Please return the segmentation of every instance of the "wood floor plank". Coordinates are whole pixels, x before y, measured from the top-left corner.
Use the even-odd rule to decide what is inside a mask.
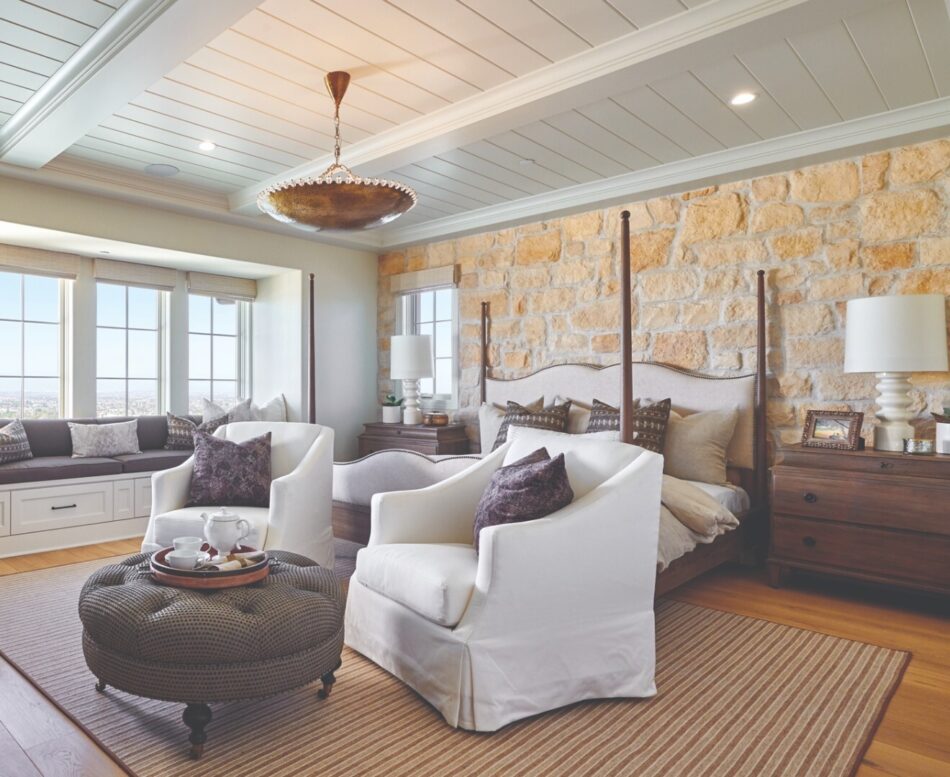
[[[41,694],[15,669],[5,661],[0,661],[0,722],[10,734],[21,748],[26,751],[47,741],[66,736],[76,729],[73,723]]]
[[[44,777],[118,777],[127,774],[91,740],[77,729],[66,736],[49,740],[30,748],[27,752],[30,758],[37,766]]]
[[[37,769],[26,753],[2,724],[0,724],[0,769],[5,777],[41,777],[41,773]]]

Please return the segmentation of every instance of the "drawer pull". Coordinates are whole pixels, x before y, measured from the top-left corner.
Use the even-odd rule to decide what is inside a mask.
[[[806,536],[801,540],[805,546],[810,548],[816,546],[817,542],[815,538],[810,536]]]
[[[809,503],[814,503],[818,501],[818,496],[811,492],[805,492],[803,495],[803,500]]]
[[[893,467],[893,463],[891,462],[885,461],[881,461],[880,464],[880,469],[889,469]]]
[[[58,506],[51,506],[51,510],[60,510],[65,509],[76,508],[78,504],[73,504]]]

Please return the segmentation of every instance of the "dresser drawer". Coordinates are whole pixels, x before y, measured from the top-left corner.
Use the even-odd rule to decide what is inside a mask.
[[[98,483],[89,483],[31,489],[18,490],[11,493],[11,522],[13,535],[111,521],[113,517],[113,481]]]
[[[889,578],[950,588],[950,537],[921,535],[909,532],[894,531],[823,521],[817,521],[782,515],[773,515],[772,528],[772,558],[782,561],[801,562],[818,567],[838,568],[844,571],[856,571]]]
[[[943,506],[950,505],[950,482],[935,479],[898,476],[858,476],[846,473],[832,473],[778,466],[772,469],[772,503],[774,512],[811,518],[950,535],[950,521]]]
[[[435,455],[439,452],[438,443],[434,440],[424,440],[409,438],[393,438],[371,437],[362,434],[359,439],[359,455],[362,457],[378,451],[399,449],[404,450],[409,450],[429,455]]]

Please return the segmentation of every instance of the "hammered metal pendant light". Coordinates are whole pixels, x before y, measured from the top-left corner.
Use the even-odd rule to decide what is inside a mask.
[[[321,175],[296,178],[265,188],[257,198],[258,207],[276,220],[315,230],[357,230],[374,228],[390,222],[409,210],[416,204],[417,196],[413,189],[401,183],[384,179],[358,177],[340,161],[340,106],[351,76],[342,70],[326,74],[325,83],[335,103],[334,123],[335,127],[334,162]]]

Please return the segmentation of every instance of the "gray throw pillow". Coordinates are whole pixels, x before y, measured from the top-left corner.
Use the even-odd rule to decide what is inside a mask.
[[[193,435],[195,431],[200,431],[213,434],[216,429],[228,422],[228,416],[226,415],[207,421],[197,425],[189,419],[166,413],[167,427],[167,436],[165,450],[192,450],[194,446]]]
[[[0,464],[4,464],[34,458],[32,453],[25,429],[20,419],[16,419],[0,429]]]
[[[494,474],[477,507],[474,528],[474,547],[478,551],[480,531],[485,527],[533,520],[547,516],[567,506],[573,501],[574,495],[568,477],[563,453],[552,459],[544,447],[509,465],[499,468]]]
[[[204,432],[196,431],[194,435],[195,448],[193,469],[187,506],[268,506],[271,481],[271,432],[239,443],[220,439]]]
[[[506,442],[509,426],[515,426],[533,428],[565,433],[567,429],[572,400],[568,400],[561,404],[550,404],[538,410],[523,406],[513,401],[507,402],[507,409],[492,450],[498,448]]]
[[[109,457],[118,455],[140,453],[137,430],[138,424],[137,418],[130,421],[102,424],[88,424],[68,422],[72,443],[73,457]]]
[[[667,399],[655,402],[634,400],[634,406],[632,412],[632,443],[645,449],[662,454],[664,450],[664,443],[671,410],[671,399]],[[587,430],[588,433],[620,430],[620,410],[607,404],[595,399],[592,406],[591,415]]]

